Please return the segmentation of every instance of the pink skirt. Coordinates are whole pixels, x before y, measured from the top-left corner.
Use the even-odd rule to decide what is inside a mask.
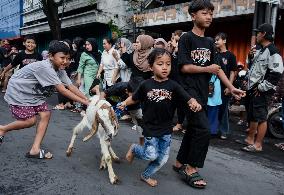
[[[17,120],[26,120],[31,118],[38,114],[40,112],[49,112],[48,106],[46,102],[43,103],[43,104],[36,106],[27,106],[9,105],[9,107],[13,117]]]

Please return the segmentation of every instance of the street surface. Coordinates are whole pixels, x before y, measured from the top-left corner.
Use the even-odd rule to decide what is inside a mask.
[[[121,164],[113,164],[114,170],[120,180],[119,185],[110,185],[107,170],[99,171],[99,164],[101,158],[99,140],[95,137],[83,144],[82,139],[87,133],[86,129],[75,142],[75,150],[70,158],[66,157],[65,152],[71,139],[72,129],[81,119],[80,115],[67,110],[61,111],[53,110],[51,120],[43,144],[43,149],[47,149],[52,152],[55,157],[51,160],[43,160],[27,159],[24,155],[29,149],[35,135],[35,127],[6,134],[3,144],[0,148],[0,195],[36,194],[53,195],[58,194],[91,195],[140,195],[159,194],[163,195],[172,194],[182,195],[189,194],[231,195],[236,194],[247,195],[251,194],[266,195],[284,195],[284,153],[272,145],[279,141],[267,137],[263,153],[255,154],[249,154],[239,150],[240,146],[234,142],[234,138],[244,138],[244,133],[241,128],[234,125],[236,121],[232,121],[233,136],[228,140],[213,139],[207,157],[204,168],[200,170],[201,175],[205,178],[208,184],[205,190],[196,190],[186,185],[172,169],[175,158],[180,145],[181,133],[173,135],[170,157],[167,163],[155,176],[159,183],[158,187],[152,188],[139,180],[139,176],[148,162],[135,159],[131,166],[123,159],[130,143],[139,141],[136,132],[130,129],[132,125],[128,122],[121,122],[119,133],[112,143],[113,149],[121,159]],[[0,94],[0,125],[13,121],[8,106]],[[49,98],[50,108],[56,103],[56,96]]]

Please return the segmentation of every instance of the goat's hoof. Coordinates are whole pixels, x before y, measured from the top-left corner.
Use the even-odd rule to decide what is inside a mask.
[[[66,152],[66,156],[69,157],[70,157],[73,150],[73,147],[69,148],[68,148]]]
[[[115,177],[111,179],[111,184],[118,184],[119,182],[119,180],[117,176],[115,176]]]
[[[119,157],[114,157],[113,160],[113,162],[120,164],[121,161],[120,161]]]
[[[98,169],[103,170],[107,168],[106,165],[100,165],[100,168]]]

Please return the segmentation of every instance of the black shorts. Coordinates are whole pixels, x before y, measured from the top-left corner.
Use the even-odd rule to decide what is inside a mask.
[[[271,95],[266,95],[268,94],[261,93],[260,96],[255,96],[251,95],[248,99],[248,121],[253,122],[263,122],[267,121],[268,109],[268,105],[271,98]]]

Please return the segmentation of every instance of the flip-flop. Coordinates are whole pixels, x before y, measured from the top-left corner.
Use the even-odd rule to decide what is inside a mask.
[[[0,146],[3,142],[4,136],[2,136],[4,135],[0,136]]]
[[[30,154],[30,152],[27,152],[25,156],[25,157],[29,158],[40,159],[52,159],[53,155],[49,152],[46,152],[42,149],[40,149],[39,153],[34,155]],[[45,156],[49,153],[51,154],[51,157],[49,157]]]
[[[276,146],[276,147],[283,151],[284,151],[284,143],[279,143],[274,145]]]
[[[176,172],[180,174],[182,170],[183,171],[186,167],[186,165],[182,165],[181,167],[178,167],[174,165],[172,165],[172,169]]]
[[[238,139],[236,140],[235,141],[235,142],[243,145],[246,146],[251,145],[244,140],[242,139]]]
[[[253,145],[249,145],[247,146],[242,148],[241,150],[248,152],[257,153],[258,152],[262,152],[262,149],[258,149]]]
[[[203,189],[205,188],[207,184],[203,185],[205,184],[197,184],[194,182],[203,181],[205,182],[203,178],[202,178],[198,172],[194,172],[196,173],[193,173],[189,175],[185,173],[185,176],[184,181],[190,186],[197,189]]]

